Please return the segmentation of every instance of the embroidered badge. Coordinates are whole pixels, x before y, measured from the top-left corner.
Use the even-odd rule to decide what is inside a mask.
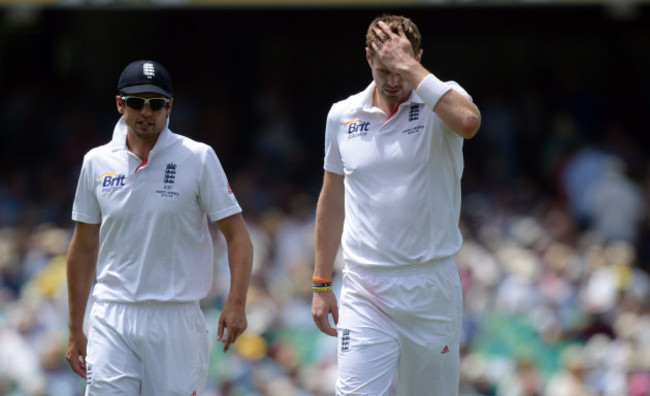
[[[340,346],[341,352],[346,352],[350,350],[351,330],[349,329],[344,329],[342,330],[341,341]]]

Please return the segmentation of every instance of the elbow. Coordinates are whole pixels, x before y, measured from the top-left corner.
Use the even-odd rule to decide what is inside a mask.
[[[470,114],[463,118],[460,123],[458,132],[463,138],[467,139],[471,139],[475,136],[479,129],[481,124],[481,119],[479,114]]]

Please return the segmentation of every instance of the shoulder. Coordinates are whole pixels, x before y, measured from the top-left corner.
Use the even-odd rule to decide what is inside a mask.
[[[100,159],[106,158],[112,155],[113,152],[111,143],[106,143],[106,144],[92,148],[84,156],[84,162]]]
[[[203,156],[211,151],[214,151],[212,147],[206,143],[195,140],[189,137],[171,132],[169,137],[176,143],[173,145],[179,149],[191,151],[195,155]]]
[[[332,107],[341,108],[362,108],[368,101],[374,86],[373,82],[364,89],[364,90],[351,95],[346,98],[334,103]]]
[[[367,96],[365,91],[351,95],[344,99],[338,101],[333,104],[330,109],[328,116],[329,119],[339,118],[345,115],[350,113],[355,112],[359,109],[363,108],[365,101]]]

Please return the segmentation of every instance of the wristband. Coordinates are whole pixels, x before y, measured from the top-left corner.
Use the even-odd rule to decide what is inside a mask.
[[[332,289],[332,282],[331,278],[325,278],[313,277],[312,282],[312,287],[313,291],[317,292],[326,291],[331,291]]]
[[[316,292],[331,291],[332,289],[332,285],[330,284],[322,284],[318,285],[314,284],[312,286],[313,291]]]
[[[331,283],[332,281],[332,279],[331,278],[327,278],[313,277],[312,280],[313,282],[322,283]]]
[[[440,80],[432,74],[429,74],[423,79],[416,89],[416,92],[418,95],[425,103],[433,108],[444,94],[452,88]]]

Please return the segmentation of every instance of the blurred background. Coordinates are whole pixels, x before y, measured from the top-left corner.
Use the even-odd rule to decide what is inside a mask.
[[[455,80],[465,87],[482,111],[483,124],[476,138],[466,142],[461,228],[466,242],[457,257],[465,298],[460,395],[650,396],[650,66],[650,3],[628,0],[599,1],[509,0],[355,1],[25,0],[0,0],[0,395],[73,396],[83,394],[83,380],[73,374],[64,359],[67,342],[67,309],[65,255],[73,226],[69,216],[82,158],[88,149],[109,141],[118,115],[115,106],[116,82],[124,66],[135,59],[154,59],[165,65],[172,75],[175,97],[171,130],[212,145],[221,159],[250,228],[255,246],[255,265],[248,306],[249,328],[227,355],[214,344],[207,395],[331,395],[336,373],[336,340],[317,332],[310,315],[315,202],[321,185],[325,117],[332,103],[364,89],[372,79],[364,56],[365,30],[372,19],[385,11],[412,17],[423,34],[423,64],[443,80]],[[229,283],[223,239],[214,229],[216,271],[213,292],[202,302],[213,336]],[[340,286],[338,261],[334,283]]]

